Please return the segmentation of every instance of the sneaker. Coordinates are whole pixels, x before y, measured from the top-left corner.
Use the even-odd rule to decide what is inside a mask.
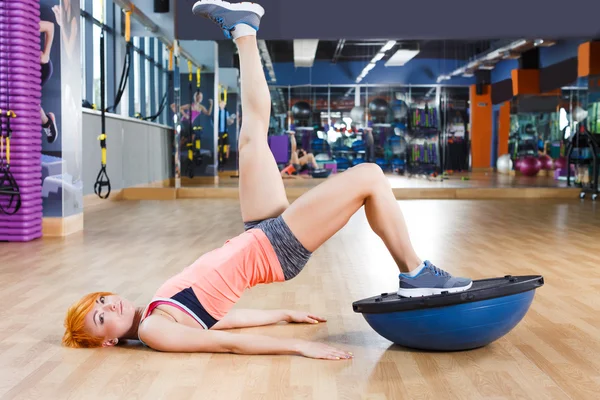
[[[56,127],[55,118],[54,114],[50,112],[46,114],[47,119],[48,117],[48,121],[46,124],[42,125],[43,130],[46,135],[46,136],[48,143],[54,143],[56,140],[58,136],[58,132]]]
[[[467,278],[453,277],[451,274],[436,267],[430,261],[426,261],[421,265],[421,269],[416,276],[411,276],[404,274],[400,274],[399,279],[399,286],[398,295],[404,297],[414,297],[435,295],[445,293],[453,293],[465,291],[471,288],[472,284],[472,280]]]
[[[195,3],[192,10],[195,15],[206,17],[220,26],[223,31],[225,36],[230,39],[233,37],[232,32],[238,24],[245,24],[251,27],[257,31],[259,30],[260,21],[265,11],[259,4],[247,2],[237,3],[233,4],[225,1],[215,0],[202,0]]]

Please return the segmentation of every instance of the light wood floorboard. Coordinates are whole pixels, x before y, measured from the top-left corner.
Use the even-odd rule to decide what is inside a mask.
[[[64,312],[73,300],[90,291],[111,289],[144,306],[161,283],[202,255],[243,231],[238,202],[232,199],[109,202],[86,210],[84,231],[65,238],[49,238],[26,244],[0,244],[0,399],[421,399],[598,399],[600,387],[600,206],[576,200],[499,200],[495,201],[433,200],[401,201],[417,252],[457,275],[467,275],[476,279],[507,275],[542,274],[547,284],[538,290],[528,315],[511,333],[489,346],[469,352],[443,353],[418,352],[394,346],[376,334],[350,305],[353,301],[397,288],[397,269],[379,238],[372,233],[361,209],[346,227],[315,253],[305,270],[293,282],[257,287],[246,293],[238,307],[303,309],[327,316],[329,322],[314,326],[282,325],[245,330],[277,336],[303,338],[335,344],[356,354],[353,361],[331,362],[289,357],[156,353],[135,343],[112,349],[76,350],[60,347]]]

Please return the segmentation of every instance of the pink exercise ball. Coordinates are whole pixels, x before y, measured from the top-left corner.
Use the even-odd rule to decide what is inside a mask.
[[[514,163],[514,165],[513,167],[515,171],[520,171],[521,166],[523,162],[523,159],[521,158],[517,158]]]
[[[563,170],[565,169],[567,165],[566,158],[563,156],[559,156],[555,161],[555,163],[554,164],[556,169],[560,169]]]
[[[532,156],[528,156],[522,160],[520,167],[520,171],[523,175],[528,176],[536,176],[539,172],[541,170],[542,164],[538,158]]]
[[[538,158],[541,164],[541,169],[546,170],[553,170],[554,168],[554,163],[553,159],[549,156],[544,154],[545,155],[540,155]]]

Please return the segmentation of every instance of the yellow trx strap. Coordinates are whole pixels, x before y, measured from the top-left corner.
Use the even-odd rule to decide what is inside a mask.
[[[202,68],[198,67],[196,72],[197,78],[197,88],[199,89],[201,86],[201,69]]]
[[[125,38],[126,42],[130,42],[131,38],[131,16],[132,12],[128,10],[129,11],[125,11]]]

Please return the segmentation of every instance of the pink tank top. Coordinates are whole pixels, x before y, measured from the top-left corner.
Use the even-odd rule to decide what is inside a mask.
[[[146,317],[157,304],[155,302],[170,298],[181,291],[191,287],[204,309],[215,319],[222,319],[241,297],[244,291],[257,285],[285,281],[283,271],[273,247],[263,231],[256,229],[251,229],[234,238],[227,241],[223,246],[205,254],[181,272],[168,280],[159,288],[150,304],[145,311],[142,318]]]

